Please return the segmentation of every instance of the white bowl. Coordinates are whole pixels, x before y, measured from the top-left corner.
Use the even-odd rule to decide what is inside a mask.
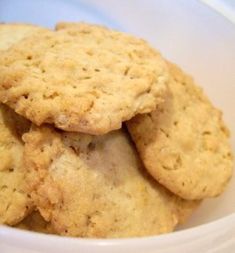
[[[84,1],[74,0],[39,0],[35,1],[25,0],[0,0],[0,21],[11,22],[28,22],[53,27],[56,22],[61,20],[70,21],[85,21],[102,24],[137,35],[146,39],[155,47],[159,49],[165,57],[181,66],[195,77],[196,82],[201,85],[214,103],[224,111],[224,118],[232,133],[235,133],[235,26],[222,16],[199,1],[193,0],[189,1],[185,0],[172,1],[168,0],[132,0],[128,1],[106,0],[88,0]],[[225,193],[221,196],[215,199],[206,200],[196,212],[185,226],[181,227],[180,231],[165,235],[152,237],[114,240],[96,240],[72,238],[67,238],[22,231],[16,229],[0,226],[0,253],[60,253],[64,252],[68,253],[83,252],[95,253],[118,252],[127,253],[131,252],[142,253],[156,252],[160,253],[179,252],[212,252],[235,253],[235,178],[234,176]],[[235,148],[235,135],[232,135],[233,150]]]

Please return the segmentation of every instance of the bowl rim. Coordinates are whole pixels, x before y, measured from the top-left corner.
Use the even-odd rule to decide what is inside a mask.
[[[52,249],[56,244],[56,247],[63,247],[63,248],[68,246],[77,248],[80,247],[84,248],[88,247],[107,247],[111,246],[122,247],[141,247],[146,248],[146,246],[151,247],[154,245],[160,247],[166,247],[166,245],[173,244],[177,243],[177,245],[185,244],[185,241],[194,240],[198,238],[214,237],[216,234],[220,235],[225,233],[231,236],[226,239],[231,240],[233,231],[235,232],[235,211],[234,213],[214,221],[208,223],[178,231],[166,234],[144,237],[140,237],[117,239],[90,239],[86,238],[64,237],[57,235],[45,234],[37,232],[33,232],[10,227],[4,225],[0,225],[0,242],[4,242],[8,245],[14,245],[26,247],[24,245],[31,244],[39,249],[48,249],[48,245],[52,245]]]
[[[228,1],[220,0],[215,1],[205,0],[199,0],[205,5],[206,5],[224,17],[228,20],[234,25],[235,25],[235,9],[232,8],[227,2]]]

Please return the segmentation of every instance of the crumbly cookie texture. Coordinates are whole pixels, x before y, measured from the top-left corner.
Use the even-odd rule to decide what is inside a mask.
[[[29,130],[29,123],[24,119],[9,108],[7,106],[0,104],[0,224],[2,223],[10,225],[14,225],[24,218],[30,210],[32,205],[30,198],[24,190],[25,182],[25,170],[22,163],[23,151],[23,143],[21,139],[22,134],[27,130]]]
[[[0,223],[11,225],[16,224],[24,218],[32,208],[32,203],[24,188],[25,184],[25,170],[22,159],[23,155],[23,143],[21,139],[23,133],[27,132],[29,130],[30,124],[27,120],[16,114],[13,110],[2,104],[0,104]],[[43,29],[35,26],[19,24],[0,24],[0,59],[5,51],[14,44],[18,42],[25,37],[35,32]]]
[[[160,234],[172,231],[179,222],[183,222],[190,209],[192,213],[199,202],[183,200],[167,191],[146,173],[126,133],[122,130],[117,130],[101,136],[96,136],[74,133],[59,133],[48,127],[42,127],[33,129],[23,137],[25,142],[25,157],[28,174],[27,182],[34,202],[44,219],[51,223],[56,232],[61,235],[71,236],[105,238],[114,238]]]
[[[29,119],[37,125],[44,123],[50,123],[63,130],[82,132],[96,135],[106,133],[111,130],[120,128],[123,121],[127,120],[139,113],[147,113],[155,109],[156,105],[162,103],[167,89],[168,72],[166,63],[159,54],[144,41],[120,32],[113,31],[103,27],[85,24],[73,24],[56,31],[42,31],[19,42],[1,56],[0,61],[0,101],[7,104],[18,113]]]
[[[127,123],[129,131],[136,145],[138,151],[147,169],[152,175],[157,180],[171,191],[185,199],[200,199],[208,197],[214,197],[222,193],[230,178],[232,173],[232,159],[231,148],[228,140],[229,134],[227,129],[222,120],[222,113],[214,107],[199,87],[197,87],[192,79],[178,68],[176,65],[169,63],[170,72],[173,80],[169,83],[169,94],[164,104],[158,106],[156,110],[149,114],[137,116]]]
[[[9,47],[18,42],[26,37],[31,35],[39,31],[47,30],[46,29],[33,25],[21,24],[16,24],[18,23],[12,24],[6,24],[2,23],[1,25],[0,23],[0,53],[1,55],[1,50],[7,50]]]
[[[27,216],[27,217],[14,227],[16,228],[37,232],[49,234],[54,234],[54,231],[50,223],[46,222],[43,217],[42,217],[38,211],[33,211],[32,213]]]

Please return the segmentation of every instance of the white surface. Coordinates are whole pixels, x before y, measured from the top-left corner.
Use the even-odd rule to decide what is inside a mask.
[[[29,22],[52,27],[59,20],[81,20],[103,24],[138,35],[150,41],[153,46],[159,49],[169,59],[179,64],[187,71],[193,75],[198,83],[204,88],[214,103],[224,111],[226,121],[234,134],[235,132],[235,29],[233,24],[201,2],[193,0],[179,0],[175,1],[167,0],[119,0],[88,0],[84,1],[74,0],[39,0],[35,1],[25,0],[0,0],[0,21],[10,22]],[[146,253],[151,252],[165,253],[176,252],[221,252],[229,253],[235,252],[235,176],[225,193],[217,199],[206,200],[195,213],[186,227],[193,227],[213,221],[213,223],[182,231],[149,239],[125,240],[100,240],[96,241],[90,240],[68,239],[19,231],[11,228],[0,228],[0,253],[23,253],[46,252],[50,253],[69,252],[116,252],[142,252]],[[233,148],[235,148],[235,134],[232,135]]]
[[[0,245],[1,253],[40,253],[44,252],[51,253],[109,253],[176,253],[216,253],[234,253],[235,242],[234,238],[235,232],[235,216],[233,215],[207,225],[200,226],[194,229],[176,232],[170,234],[140,239],[104,240],[93,240],[66,238],[60,238],[57,236],[40,234],[24,231],[22,232],[9,228],[2,229]],[[229,224],[233,224],[233,226],[226,226]]]
[[[228,19],[235,24],[235,1],[233,0],[200,0],[203,2],[213,8],[217,11],[223,15]]]

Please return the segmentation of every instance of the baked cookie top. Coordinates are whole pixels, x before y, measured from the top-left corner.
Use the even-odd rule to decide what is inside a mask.
[[[171,191],[185,199],[199,199],[217,196],[223,191],[231,176],[232,172],[232,160],[231,149],[228,139],[229,134],[227,129],[222,120],[222,113],[214,107],[199,87],[197,87],[192,79],[178,68],[176,65],[169,63],[170,72],[173,80],[169,84],[169,93],[165,102],[152,113],[144,115],[139,115],[127,123],[129,131],[136,145],[138,151],[147,169],[152,175],[157,180]]]
[[[23,143],[21,139],[22,134],[29,130],[30,123],[5,105],[0,104],[0,223],[3,223],[13,225],[21,221],[30,210],[32,206],[30,199],[24,189],[25,184],[24,180],[25,178],[25,172],[22,161],[23,151]],[[2,56],[3,52],[13,45],[13,44],[18,42],[25,37],[35,32],[43,30],[44,29],[35,26],[19,24],[0,24],[0,59]]]
[[[46,29],[36,26],[32,25],[12,23],[13,24],[6,24],[2,23],[1,25],[0,23],[0,52],[1,54],[1,50],[7,50],[9,47],[18,42],[24,38],[31,35],[36,32],[46,30]]]
[[[185,201],[167,191],[146,173],[126,133],[122,130],[117,130],[101,136],[95,136],[73,133],[60,133],[49,127],[42,127],[33,129],[23,137],[25,144],[25,157],[28,174],[27,182],[30,189],[32,199],[43,217],[49,222],[58,234],[83,237],[112,238],[153,235],[171,231],[179,222],[183,222],[188,214],[199,204],[194,201]]]
[[[25,175],[25,171],[23,165],[22,159],[23,155],[23,148],[24,146],[21,137],[22,133],[27,129],[28,130],[29,126],[28,122],[9,108],[4,105],[0,104],[0,174],[0,224],[2,223],[10,225],[13,225],[23,219],[30,209],[32,204],[28,195],[24,190],[25,182],[24,183]]]
[[[82,132],[92,134],[103,134],[111,130],[120,128],[123,121],[127,120],[139,113],[146,113],[152,111],[159,103],[163,102],[168,76],[166,64],[162,57],[144,41],[120,32],[113,31],[103,27],[86,24],[69,25],[58,27],[59,31],[42,31],[23,40],[2,55],[0,59],[0,101],[7,104],[18,113],[29,119],[37,125],[44,123],[50,123],[63,130]]]

